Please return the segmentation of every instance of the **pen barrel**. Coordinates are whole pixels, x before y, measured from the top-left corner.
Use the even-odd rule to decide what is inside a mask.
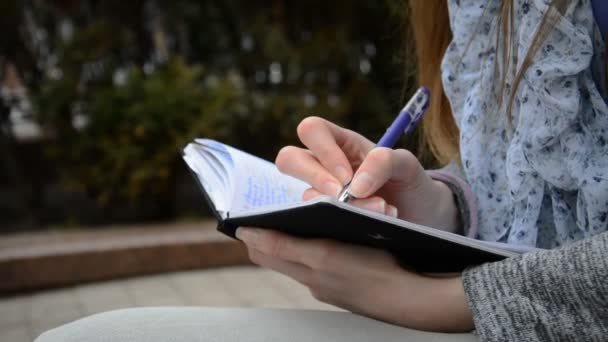
[[[411,124],[412,116],[410,112],[406,110],[401,112],[396,120],[389,127],[376,146],[379,147],[387,147],[392,148],[396,143],[400,137],[408,127]]]
[[[385,133],[376,146],[392,148],[402,134],[409,134],[420,121],[424,112],[428,109],[430,98],[430,90],[426,87],[423,86],[418,89],[414,95],[403,108],[397,117],[390,126]]]

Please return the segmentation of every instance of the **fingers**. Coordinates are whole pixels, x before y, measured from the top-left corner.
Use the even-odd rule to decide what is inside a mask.
[[[281,259],[285,262],[294,263],[306,268],[303,269],[287,264],[275,264],[255,253],[253,256],[255,260],[268,266],[276,267],[288,272],[300,281],[306,283],[311,280],[305,270],[315,272],[340,273],[346,270],[353,270],[360,269],[365,262],[369,265],[373,264],[378,266],[385,265],[393,265],[395,262],[392,256],[383,251],[371,248],[341,243],[333,240],[317,239],[306,239],[290,236],[273,230],[241,227],[237,229],[236,236],[246,244],[249,250],[255,250],[269,258]]]
[[[367,197],[374,193],[386,183],[390,181],[399,185],[405,190],[415,188],[423,178],[424,170],[416,158],[411,152],[401,149],[395,150],[381,147],[371,150],[357,171],[350,186],[350,192],[354,197],[363,198]]]
[[[308,188],[303,194],[303,200],[306,201],[307,201],[316,197],[319,196],[323,195],[322,193],[313,188]]]
[[[289,146],[282,149],[277,156],[276,164],[280,171],[306,182],[319,192],[326,195],[337,196],[344,184],[353,178],[349,190],[354,197],[371,200],[366,202],[358,202],[358,206],[393,216],[397,216],[397,209],[376,198],[369,198],[385,184],[390,181],[403,191],[412,189],[419,185],[424,178],[424,170],[416,158],[409,151],[384,148],[374,148],[373,143],[354,132],[340,127],[321,118],[315,117],[310,117],[303,120],[298,127],[298,134],[301,140],[308,149]],[[314,197],[315,193],[309,192],[304,195],[305,200]],[[357,170],[355,176],[351,177],[353,169]]]
[[[319,162],[310,151],[300,148],[292,146],[288,146],[281,149],[276,158],[276,165],[281,172],[299,179],[309,184],[314,188],[326,195],[337,196],[342,188],[341,181],[333,175],[323,166]]]
[[[396,207],[387,203],[383,198],[376,196],[368,198],[362,199],[354,199],[349,202],[352,205],[365,209],[387,215],[393,217],[398,217],[398,211]],[[310,188],[305,191],[303,195],[303,200],[307,201],[323,194],[313,188]]]
[[[311,240],[296,238],[271,230],[247,228],[238,228],[236,234],[239,239],[246,243],[249,248],[256,249],[263,254],[290,262],[301,264],[316,270],[327,268],[327,265],[332,262],[330,255],[334,255],[339,245],[333,241],[327,240]]]
[[[352,165],[357,165],[364,159],[366,154],[373,148],[373,143],[356,133],[338,126],[328,121],[318,117],[308,117],[301,122],[297,129],[298,135],[303,144],[307,147],[318,160],[342,185],[347,183],[351,179],[353,172]]]
[[[352,199],[349,203],[355,206],[365,209],[383,214],[393,217],[398,217],[398,211],[396,207],[387,203],[384,199],[378,196],[374,196],[369,198],[361,199]]]
[[[301,264],[296,263],[283,260],[275,257],[269,256],[261,252],[254,248],[248,248],[249,256],[252,262],[258,265],[284,274],[302,284],[307,285],[311,282],[312,274],[312,269]]]

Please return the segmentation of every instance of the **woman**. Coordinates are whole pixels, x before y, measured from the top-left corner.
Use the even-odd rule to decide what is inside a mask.
[[[312,187],[305,195],[306,199],[321,194],[335,195],[340,186],[352,178],[351,193],[360,199],[355,204],[442,229],[476,234],[478,238],[548,248],[542,252],[470,268],[461,274],[441,277],[417,274],[400,268],[389,254],[376,250],[331,241],[303,240],[269,231],[241,227],[236,234],[247,246],[253,262],[285,274],[308,286],[316,298],[354,312],[399,326],[429,331],[464,332],[475,329],[481,341],[603,340],[608,334],[608,245],[607,221],[608,191],[604,175],[607,166],[608,108],[601,95],[605,93],[604,42],[593,14],[602,12],[601,2],[578,1],[506,0],[411,1],[421,84],[431,85],[434,101],[425,120],[424,134],[434,154],[449,166],[438,172],[425,172],[412,154],[403,150],[373,149],[372,141],[317,117],[303,120],[297,131],[306,148],[283,148],[276,161],[282,171],[309,182]],[[350,314],[322,315],[327,322],[312,321],[304,312],[291,325],[313,334],[329,324],[339,330],[326,338],[350,341],[374,333],[374,340],[397,340],[412,337],[413,331],[363,321],[353,325]],[[129,315],[139,325],[170,314],[163,310],[152,315],[132,311],[106,314],[52,331],[39,340],[48,341],[78,334],[78,329],[102,322],[102,329]],[[253,317],[261,341],[268,337],[276,322],[269,322],[267,314]],[[165,336],[178,332],[194,335],[194,328],[178,329],[173,324],[162,331]],[[289,340],[308,340],[294,331]],[[215,320],[213,313],[199,324]],[[472,337],[452,336],[453,340]],[[439,337],[427,335],[429,341]]]

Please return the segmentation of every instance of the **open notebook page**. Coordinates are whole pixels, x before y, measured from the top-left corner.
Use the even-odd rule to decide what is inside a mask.
[[[199,181],[213,203],[217,211],[224,212],[229,209],[231,187],[228,180],[229,178],[226,168],[221,167],[219,160],[200,145],[191,143],[186,146],[183,158],[187,164],[194,172]]]
[[[294,205],[301,200],[303,193],[309,186],[305,183],[279,172],[275,165],[267,161],[215,141],[207,139],[197,139],[195,144],[190,144],[186,147],[184,159],[197,175],[220,214],[226,218],[226,212],[232,211],[237,217],[241,211],[247,211],[247,215],[265,213],[286,206]],[[535,248],[472,239],[460,236],[462,238],[492,247],[518,253],[522,253],[539,250]],[[378,216],[379,214],[344,204],[334,202],[337,200],[327,198],[327,200],[339,206],[346,206],[352,211],[365,213],[371,216]],[[403,223],[403,221],[382,215],[383,220]],[[442,231],[437,234],[452,234]]]
[[[233,186],[231,200],[229,204],[229,211],[236,212],[255,208],[293,203],[301,201],[303,193],[310,186],[304,182],[287,175],[281,173],[273,163],[231,147],[209,139],[196,139],[198,143],[209,147],[210,153],[218,155],[219,159],[230,157],[230,161],[226,160],[225,165],[232,169],[228,171]]]

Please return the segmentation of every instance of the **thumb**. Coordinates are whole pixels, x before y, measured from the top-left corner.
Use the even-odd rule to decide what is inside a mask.
[[[395,150],[383,147],[379,147],[371,150],[367,155],[352,180],[349,191],[355,198],[365,198],[370,196],[376,192],[386,183],[390,181],[404,190],[415,188],[426,174],[416,157],[409,151],[402,149]]]

